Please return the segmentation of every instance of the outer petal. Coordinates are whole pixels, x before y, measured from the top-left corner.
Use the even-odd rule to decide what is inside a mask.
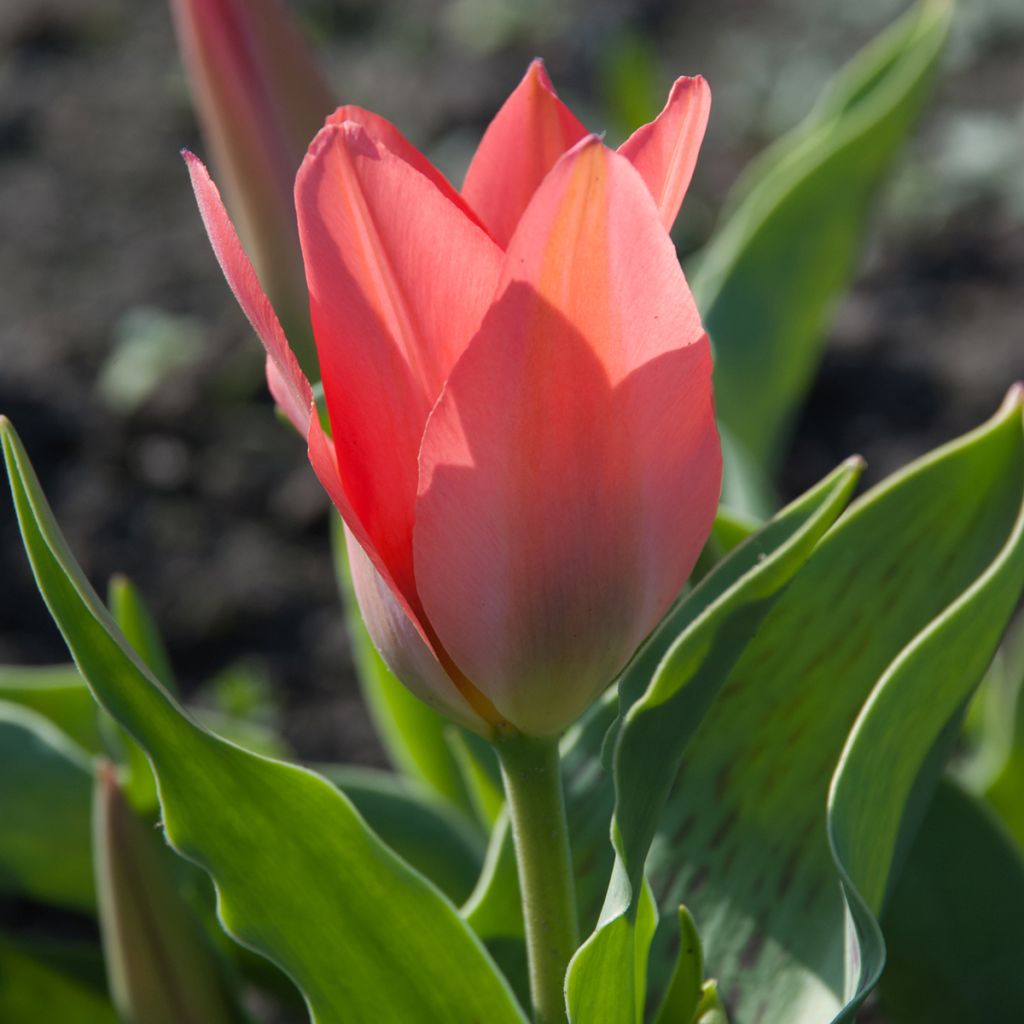
[[[703,76],[679,77],[672,87],[665,108],[654,121],[641,127],[619,148],[619,152],[630,160],[641,174],[655,200],[665,229],[671,229],[693,174],[710,112],[711,93]]]
[[[321,428],[318,416],[314,412],[311,388],[288,344],[280,324],[258,281],[252,265],[242,247],[225,210],[217,189],[201,161],[186,150],[184,155],[193,183],[201,215],[216,256],[231,289],[266,350],[268,386],[277,403],[303,437],[307,439],[310,461],[319,479],[351,531],[366,548],[373,550],[365,527],[355,511],[342,483],[332,443]]]
[[[435,184],[447,198],[457,206],[476,224],[484,230],[484,224],[442,173],[389,121],[381,116],[354,105],[346,105],[339,108],[327,118],[326,124],[343,124],[348,121],[361,125],[375,142],[382,144]]]
[[[312,144],[296,180],[296,206],[318,351],[340,475],[356,516],[366,525],[372,550],[413,611],[419,613],[411,562],[411,538],[417,480],[417,455],[426,419],[453,365],[476,330],[494,292],[500,267],[501,251],[429,181],[355,123],[325,126]]]
[[[430,418],[423,440],[414,545],[417,586],[429,619],[454,662],[516,727],[533,734],[555,733],[572,721],[614,677],[684,584],[711,527],[720,488],[721,458],[713,411],[709,344],[676,258],[645,184],[630,163],[590,137],[562,159],[536,194],[508,249],[500,297],[454,371]]]
[[[448,717],[485,735],[491,732],[489,724],[476,715],[444,670],[416,626],[352,534],[346,531],[346,539],[353,582],[361,613],[374,644],[391,670],[415,695]]]
[[[461,192],[501,246],[507,245],[523,212],[547,173],[564,153],[587,134],[586,129],[557,96],[541,60],[532,62],[525,76],[496,115],[486,131],[468,169]]]
[[[203,163],[190,151],[183,151],[204,225],[218,262],[235,297],[266,350],[268,386],[277,403],[303,437],[307,434],[313,400],[310,386],[289,346],[277,317],[260,285],[253,267],[241,244],[225,209],[219,193]]]

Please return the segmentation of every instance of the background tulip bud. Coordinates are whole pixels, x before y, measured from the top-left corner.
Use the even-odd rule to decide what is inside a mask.
[[[115,768],[105,760],[98,767],[93,812],[93,841],[99,916],[111,996],[124,1024],[231,1024],[238,1020],[226,995],[213,952],[183,898],[177,883],[175,858],[163,841],[161,833],[134,813],[121,791]]]
[[[335,105],[311,52],[299,31],[275,0],[170,0],[180,47],[205,140],[220,175],[224,195],[262,283],[284,325],[306,371],[314,375],[316,363],[309,326],[305,286],[293,212],[292,187],[294,176],[308,143]]]

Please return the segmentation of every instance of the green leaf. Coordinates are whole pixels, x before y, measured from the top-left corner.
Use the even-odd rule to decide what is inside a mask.
[[[157,624],[140,593],[131,580],[122,574],[111,577],[108,590],[108,605],[115,620],[128,643],[143,660],[162,685],[172,693],[177,693],[177,685],[171,661]]]
[[[883,921],[889,959],[880,984],[881,1004],[888,1024],[990,1024],[997,1021],[1024,1020],[1024,894],[1024,861],[986,807],[948,780],[937,791],[887,905]]]
[[[117,1016],[104,991],[80,976],[79,972],[68,968],[65,957],[48,956],[20,939],[16,942],[5,936],[0,936],[0,1019],[7,1024],[39,1024],[43,1022],[72,1022],[76,1024],[118,1024]]]
[[[614,746],[615,808],[611,837],[617,856],[598,928],[572,959],[568,985],[570,1016],[575,1021],[595,1020],[596,1006],[602,1006],[602,1022],[639,1022],[644,1001],[646,950],[651,940],[636,923],[646,857],[685,748],[751,636],[848,501],[861,471],[861,462],[852,461],[837,470],[736,549],[672,611],[627,668],[619,684],[620,724]],[[622,956],[618,951],[631,946],[634,931],[645,958]]]
[[[176,693],[176,684],[168,655],[156,624],[134,584],[125,576],[117,575],[111,579],[108,592],[108,604],[114,619],[128,643],[162,685],[172,693]],[[158,807],[157,783],[146,755],[127,731],[108,718],[112,746],[122,767],[121,782],[126,796],[134,809],[144,815],[154,815]]]
[[[695,1018],[701,998],[704,982],[704,960],[702,946],[695,922],[685,906],[679,906],[679,927],[680,935],[679,950],[674,970],[654,1024],[689,1024]]]
[[[900,822],[913,815],[910,787],[944,728],[976,684],[1024,583],[1020,517],[1024,500],[1024,440],[1018,391],[990,423],[916,463],[858,500],[827,535],[772,610],[740,659],[687,752],[648,866],[662,907],[686,900],[700,924],[709,968],[721,980],[724,1001],[737,1024],[781,1016],[794,1023],[849,1019],[885,957],[877,925],[873,925]],[[828,823],[842,873],[861,891],[868,909],[851,895],[858,928],[852,950],[862,968],[846,964],[847,909],[836,887],[837,869],[826,840],[825,813],[829,777],[867,700],[837,778]],[[671,952],[655,942],[656,972],[668,967]]]
[[[917,703],[899,701],[901,718],[887,724],[886,757],[896,745],[915,758],[943,748],[936,730],[940,713],[957,718],[1024,583],[1020,530],[1024,491],[1024,445],[1020,391],[1016,389],[998,414],[981,428],[918,461],[856,501],[824,537],[748,643],[683,756],[675,789],[663,811],[645,868],[663,914],[672,916],[684,900],[699,923],[709,972],[720,979],[723,1002],[735,1024],[780,1020],[795,1024],[847,1020],[885,952],[863,912],[851,934],[836,863],[829,848],[826,812],[830,779],[861,711],[875,687],[917,690]],[[870,851],[877,837],[887,871],[893,821],[909,836],[929,794],[929,784],[902,789],[908,766],[901,765],[892,786],[877,794],[886,772],[876,773],[870,819],[850,815],[847,803],[838,827]],[[610,799],[608,780],[600,769],[601,741],[590,733],[567,752],[567,792],[573,801]],[[649,985],[662,991],[677,957],[670,929],[658,928],[649,960]],[[574,852],[583,887],[595,869],[608,877],[607,854],[574,836]],[[959,627],[942,628],[948,616],[958,617],[965,607],[987,620],[965,652]],[[881,883],[857,856],[845,867],[855,884],[864,872],[872,890]],[[847,972],[846,947],[859,954],[869,973]],[[931,700],[935,683],[936,714],[919,712]]]
[[[340,516],[332,515],[332,541],[337,581],[342,595],[346,622],[361,690],[379,736],[394,767],[405,775],[424,783],[469,816],[473,815],[473,808],[465,787],[460,769],[446,739],[451,723],[411,693],[390,671],[373,645],[359,612],[349,572],[343,526]]]
[[[32,710],[44,716],[81,748],[91,754],[103,752],[104,746],[98,723],[96,703],[74,664],[50,666],[0,666],[0,700],[14,703]]]
[[[878,682],[853,728],[834,778],[828,809],[829,839],[841,874],[860,942],[856,978],[861,996],[875,986],[884,961],[884,948],[876,921],[889,883],[889,872],[900,836],[901,821],[906,817],[923,766],[950,722],[954,721],[987,669],[1024,587],[1024,388],[1015,388],[989,430],[978,434],[995,447],[989,458],[1004,477],[988,492],[997,509],[983,508],[976,531],[989,530],[988,536],[965,538],[965,546],[989,547],[994,539],[1002,543],[974,580],[902,650]],[[1008,525],[997,518],[999,512],[1016,516]],[[853,1019],[851,1007],[843,1019]]]
[[[493,827],[504,806],[505,799],[498,762],[493,749],[485,740],[465,729],[450,724],[446,737],[450,748],[462,775],[463,781],[478,822],[490,831]]]
[[[93,769],[89,756],[42,715],[21,706],[0,702],[0,891],[91,912],[95,903],[90,846],[90,813]]]
[[[9,422],[0,420],[4,453],[24,542],[41,591],[94,695],[148,753],[157,775],[166,834],[175,849],[207,870],[217,886],[220,919],[232,936],[280,965],[303,992],[315,1023],[485,1020],[497,1024],[524,1020],[507,986],[472,933],[445,898],[374,836],[342,793],[322,777],[304,769],[251,754],[209,734],[188,717],[131,650],[74,561],[46,503],[26,455]]]
[[[483,859],[483,840],[479,832],[468,826],[463,817],[424,786],[383,771],[335,764],[318,766],[319,772],[337,786],[348,797],[367,823],[387,845],[428,878],[453,902],[460,903],[468,897],[480,875]]]
[[[738,507],[763,515],[773,504],[760,475],[774,467],[816,367],[830,310],[852,275],[872,195],[917,118],[950,25],[952,4],[928,1],[920,3],[854,59],[837,77],[806,120],[762,155],[740,180],[722,225],[703,253],[692,285],[715,348],[715,398],[727,443],[726,499]]]

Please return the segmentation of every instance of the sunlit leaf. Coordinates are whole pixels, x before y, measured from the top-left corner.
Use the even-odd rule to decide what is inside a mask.
[[[209,734],[188,717],[131,650],[70,554],[10,422],[0,420],[4,454],[23,537],[39,587],[80,669],[98,699],[148,753],[157,775],[166,836],[177,851],[207,869],[218,888],[218,911],[225,928],[240,941],[275,961],[303,991],[314,1022],[457,1022],[474,1019],[502,1024],[523,1019],[510,991],[474,935],[445,898],[374,835],[341,792],[320,776],[301,768],[254,755]]]

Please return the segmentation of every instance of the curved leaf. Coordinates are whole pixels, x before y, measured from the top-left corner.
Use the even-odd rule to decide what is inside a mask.
[[[759,474],[771,469],[816,367],[828,313],[853,272],[870,198],[918,115],[950,25],[952,5],[927,1],[916,6],[844,69],[806,120],[762,155],[740,180],[726,220],[702,254],[692,285],[715,348],[715,396],[727,446],[726,501],[762,515],[773,504]]]
[[[90,814],[93,779],[91,759],[48,720],[28,709],[0,701],[0,890],[45,902],[91,911],[95,903],[90,843]]]
[[[437,885],[456,904],[467,898],[476,883],[483,862],[483,839],[451,806],[426,789],[385,771],[334,764],[317,766],[318,771],[341,790],[380,838],[406,861]]]
[[[234,937],[277,963],[302,989],[314,1022],[456,1021],[521,1022],[523,1017],[505,983],[470,930],[441,894],[393,853],[367,827],[346,798],[325,779],[307,770],[251,754],[206,732],[188,717],[133,653],[75,563],[53,519],[25,453],[8,421],[0,420],[4,454],[25,545],[41,591],[81,671],[101,702],[147,752],[157,776],[166,833],[175,849],[207,870],[217,885],[219,916]]]
[[[639,1022],[645,1001],[646,954],[651,938],[646,926],[638,927],[645,860],[685,749],[750,637],[848,501],[862,468],[859,460],[853,460],[837,470],[736,549],[671,612],[625,672],[619,684],[620,722],[613,755],[616,796],[612,833],[616,861],[598,927],[573,958],[566,988],[572,1021]],[[621,951],[632,947],[634,931],[638,947],[636,956],[624,956]]]
[[[826,536],[749,643],[683,759],[679,778],[648,866],[661,907],[687,902],[701,930],[709,971],[719,978],[730,1019],[739,1024],[781,1017],[794,1024],[849,1019],[885,954],[870,914],[860,912],[853,954],[862,964],[847,964],[847,909],[836,886],[837,871],[826,840],[825,811],[830,776],[864,703],[879,686],[858,730],[884,730],[882,748],[852,742],[831,823],[845,871],[865,889],[873,911],[885,886],[894,831],[910,813],[904,780],[916,778],[940,731],[974,687],[1024,582],[1019,519],[1024,501],[1024,450],[1019,391],[991,422],[916,463],[859,499]],[[858,765],[875,801],[854,814],[853,769]],[[659,934],[651,959],[657,974],[671,965],[671,943]],[[970,653],[955,621],[965,610],[985,627],[972,633]],[[887,770],[901,750],[907,755],[894,779]],[[927,787],[913,791],[915,801],[927,797]]]
[[[884,964],[884,947],[876,921],[888,886],[891,864],[917,781],[933,747],[983,677],[1024,588],[1024,388],[1015,387],[988,434],[1006,450],[992,452],[996,467],[1003,461],[1003,498],[1018,514],[1008,533],[994,533],[1004,544],[974,582],[938,616],[895,659],[872,692],[851,733],[834,778],[828,806],[829,840],[842,876],[860,946],[847,972],[857,978],[857,995],[840,1019],[852,1020],[853,1010],[877,982]]]
[[[81,748],[91,754],[102,753],[105,749],[98,723],[97,706],[74,664],[47,666],[0,666],[0,701],[7,701],[30,709],[44,716]]]

